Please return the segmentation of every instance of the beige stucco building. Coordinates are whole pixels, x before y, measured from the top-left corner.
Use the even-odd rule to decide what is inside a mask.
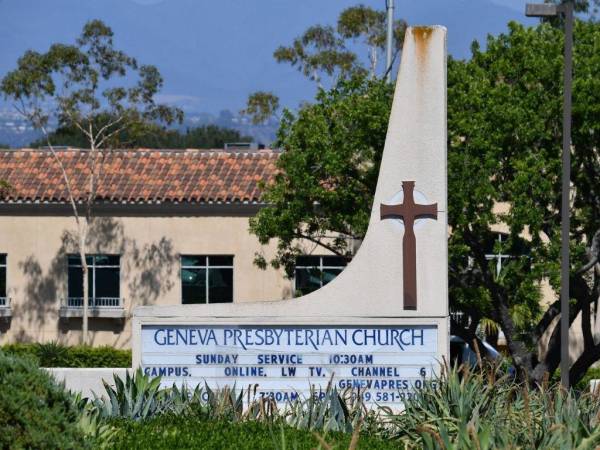
[[[278,153],[270,150],[251,152],[198,151],[120,151],[106,156],[88,241],[91,304],[89,325],[91,344],[130,347],[130,319],[133,308],[138,305],[269,300],[287,298],[293,295],[293,281],[274,268],[260,269],[253,263],[256,252],[271,257],[275,247],[261,246],[255,236],[249,233],[249,218],[260,209],[260,182],[267,182],[273,177]],[[0,344],[15,341],[55,341],[71,344],[80,343],[82,320],[82,274],[77,254],[77,228],[59,167],[49,152],[44,150],[4,151],[0,157],[0,178],[8,181],[11,187],[0,204],[0,279],[0,299]],[[85,151],[70,149],[58,152],[73,183],[76,197],[82,198],[86,178]]]

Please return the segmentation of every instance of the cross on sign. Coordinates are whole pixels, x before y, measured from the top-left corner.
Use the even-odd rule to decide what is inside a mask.
[[[417,289],[416,266],[416,240],[414,232],[414,223],[416,219],[425,218],[429,218],[437,220],[437,203],[427,205],[417,204],[414,201],[414,181],[402,181],[404,199],[402,204],[392,205],[380,204],[380,210],[381,220],[393,218],[398,218],[402,220],[404,225],[403,248],[403,269],[404,299],[403,306],[405,310],[417,310]]]

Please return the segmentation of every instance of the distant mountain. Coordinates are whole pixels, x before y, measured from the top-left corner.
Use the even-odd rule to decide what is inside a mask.
[[[214,114],[223,109],[237,111],[242,108],[248,93],[260,89],[273,91],[281,96],[283,104],[294,107],[304,100],[311,100],[314,94],[314,85],[289,66],[276,64],[272,57],[273,50],[280,44],[288,43],[310,25],[317,23],[334,23],[338,13],[346,7],[360,3],[379,8],[384,8],[384,0],[223,0],[0,0],[0,13],[4,23],[0,30],[0,75],[14,67],[17,58],[27,49],[45,50],[52,42],[73,42],[87,20],[97,17],[105,21],[114,29],[116,44],[143,62],[157,65],[166,80],[160,99],[182,106],[188,112],[209,112]],[[488,32],[495,34],[504,30],[509,20],[524,20],[521,12],[498,4],[499,0],[396,0],[396,16],[407,19],[410,24],[443,24],[449,28],[449,50],[456,58],[468,57],[470,42],[474,39],[483,40]]]

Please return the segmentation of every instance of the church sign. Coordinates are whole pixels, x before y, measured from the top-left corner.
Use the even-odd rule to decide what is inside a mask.
[[[386,140],[368,231],[354,259],[338,277],[319,290],[305,296],[289,300],[241,302],[230,304],[151,306],[136,307],[133,318],[133,364],[149,375],[161,376],[163,384],[209,385],[212,389],[233,386],[244,389],[251,387],[257,396],[271,398],[281,403],[322,393],[330,382],[340,390],[350,388],[361,393],[366,403],[401,409],[403,401],[432,380],[449,352],[448,286],[447,271],[446,96],[446,30],[442,27],[412,27],[407,30]]]
[[[184,380],[192,385],[207,383],[212,389],[227,385],[246,386],[259,385],[259,395],[281,402],[309,396],[311,387],[321,387],[331,381],[340,391],[347,388],[360,389],[366,403],[395,404],[422,387],[438,365],[437,330],[432,326],[384,326],[346,327],[308,326],[180,325],[174,326],[151,325],[142,327],[142,363],[145,373],[155,376],[159,375],[170,381]]]

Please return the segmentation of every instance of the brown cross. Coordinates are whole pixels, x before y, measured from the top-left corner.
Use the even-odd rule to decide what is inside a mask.
[[[413,227],[416,219],[425,218],[429,218],[437,220],[437,203],[428,205],[416,204],[414,201],[414,181],[403,181],[402,184],[404,196],[402,204],[392,205],[381,204],[380,209],[381,219],[397,218],[402,219],[404,225],[403,248],[403,272],[404,294],[404,310],[417,310],[417,289],[416,266],[416,240]]]

